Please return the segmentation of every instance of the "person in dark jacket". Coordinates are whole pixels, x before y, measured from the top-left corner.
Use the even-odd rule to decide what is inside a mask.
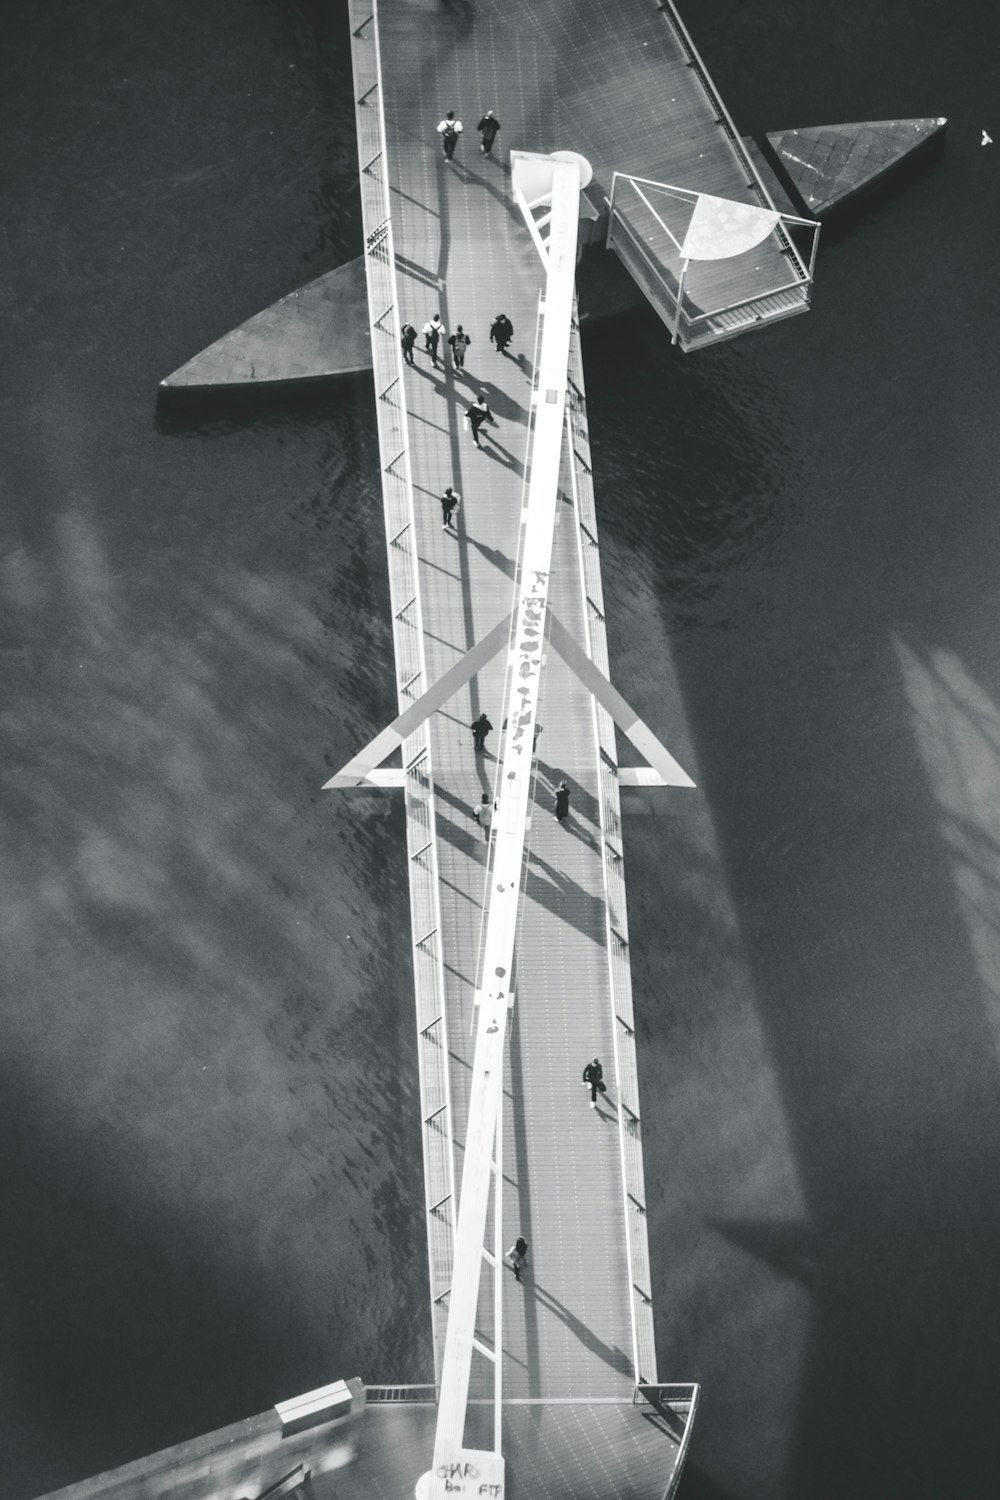
[[[491,732],[493,727],[485,713],[481,713],[479,717],[470,725],[473,737],[474,751],[479,752],[484,751],[486,737]]]
[[[468,346],[472,343],[470,337],[463,331],[463,326],[458,324],[455,332],[449,337],[448,341],[452,348],[454,368],[459,369],[464,369],[465,354]]]
[[[453,513],[461,505],[461,496],[451,486],[447,486],[441,497],[442,512],[444,520],[443,529],[450,532],[455,530],[452,519]]]
[[[417,329],[409,323],[403,323],[401,330],[401,345],[404,359],[409,365],[414,365],[413,351],[417,337]]]
[[[599,1059],[596,1057],[583,1068],[583,1084],[591,1087],[591,1107],[596,1109],[598,1092],[602,1095],[606,1092],[606,1086],[603,1081],[603,1069]]]
[[[485,398],[485,393],[481,393],[477,400],[470,405],[465,414],[466,420],[471,430],[473,440],[477,447],[481,447],[479,433],[481,428],[487,421],[495,422]]]
[[[570,791],[564,779],[555,791],[554,810],[557,819],[561,824],[569,814]]]
[[[528,1256],[528,1246],[526,1240],[520,1235],[507,1253],[507,1255],[511,1262],[515,1279],[520,1282],[521,1278],[520,1274],[522,1267],[526,1264]]]
[[[498,352],[505,353],[508,345],[512,339],[514,330],[511,321],[505,314],[501,313],[496,316],[491,326],[489,336],[491,341],[495,343]]]
[[[497,134],[501,131],[500,122],[496,119],[494,111],[490,108],[478,123],[477,128],[481,135],[481,153],[485,156],[490,156]]]

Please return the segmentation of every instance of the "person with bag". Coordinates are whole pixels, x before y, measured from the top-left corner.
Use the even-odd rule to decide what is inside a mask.
[[[603,1081],[603,1069],[599,1059],[596,1057],[583,1068],[583,1085],[591,1087],[591,1107],[596,1109],[598,1092],[603,1096],[606,1092],[606,1086]]]
[[[486,842],[489,842],[494,810],[494,806],[488,793],[483,793],[480,805],[475,808],[473,815],[479,826],[483,829]]]
[[[471,429],[472,437],[477,447],[481,447],[479,432],[482,427],[487,421],[496,426],[496,422],[487,401],[485,389],[481,389],[475,402],[471,403],[465,414],[465,421],[467,428]]]
[[[444,520],[443,529],[450,532],[456,531],[452,519],[453,513],[461,504],[461,495],[454,490],[452,486],[448,486],[441,497],[442,511]]]
[[[444,331],[444,327],[439,313],[435,312],[432,316],[423,326],[423,332],[425,340],[425,349],[431,353],[432,361],[436,367],[438,344],[439,340]]]
[[[441,136],[444,155],[447,160],[452,160],[459,137],[464,128],[461,120],[456,118],[454,111],[448,111],[444,119],[440,121],[437,127],[437,131]]]
[[[453,355],[453,364],[456,369],[464,369],[465,354],[468,347],[471,343],[471,338],[463,331],[463,326],[459,323],[454,334],[449,337],[448,341],[451,346]]]

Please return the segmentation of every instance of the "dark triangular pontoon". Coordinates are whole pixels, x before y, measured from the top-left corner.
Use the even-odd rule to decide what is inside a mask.
[[[802,201],[803,211],[820,219],[837,209],[937,140],[940,144],[946,124],[945,118],[915,118],[817,126],[768,133],[767,141],[785,175]]]
[[[161,389],[174,391],[291,382],[359,372],[372,369],[364,259],[359,257],[306,284],[232,330],[161,381]]]

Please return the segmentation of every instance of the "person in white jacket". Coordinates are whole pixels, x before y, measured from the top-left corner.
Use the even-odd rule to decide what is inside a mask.
[[[432,354],[432,360],[436,366],[439,339],[443,336],[445,329],[439,313],[435,312],[432,316],[423,326],[422,330],[425,340],[425,349]]]
[[[444,154],[446,159],[451,160],[463,128],[461,120],[456,118],[454,111],[448,111],[445,118],[441,120],[437,127],[437,132],[441,135]]]
[[[473,815],[475,819],[484,832],[485,840],[489,843],[492,822],[494,813],[494,806],[488,793],[483,793],[480,804],[476,808]]]

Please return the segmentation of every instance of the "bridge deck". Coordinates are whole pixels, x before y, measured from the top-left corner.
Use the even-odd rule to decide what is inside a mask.
[[[371,319],[400,702],[410,703],[510,612],[519,544],[537,305],[545,273],[510,195],[508,150],[582,147],[595,164],[599,189],[614,166],[682,182],[686,173],[663,150],[665,139],[697,160],[700,187],[753,199],[749,170],[716,119],[710,86],[696,67],[676,61],[686,45],[674,17],[635,0],[627,15],[596,0],[556,0],[539,10],[521,0],[381,0],[376,26],[366,0],[350,0]],[[504,1244],[523,1234],[531,1244],[530,1267],[520,1287],[506,1272],[502,1345],[507,1399],[627,1399],[636,1379],[655,1381],[635,1052],[613,726],[551,651],[544,685],[506,1086],[503,1176]],[[468,1105],[476,967],[483,926],[487,845],[471,814],[496,774],[504,694],[504,656],[485,668],[404,745],[432,1292],[437,1359],[441,1354],[450,1272],[451,1183],[459,1178]],[[607,655],[578,338],[571,351],[570,441],[561,481],[549,605],[604,671]],[[460,322],[472,340],[464,371],[454,369],[446,343],[436,366],[419,342],[414,368],[400,365],[394,329],[404,320],[419,328],[436,311],[450,334]],[[497,419],[478,450],[462,423],[463,410],[482,386]],[[581,1066],[597,1053],[603,1060],[611,1095],[594,1111],[581,1084]],[[450,107],[466,122],[455,162],[444,160],[435,126]],[[495,161],[481,158],[475,121],[491,106],[504,126]],[[516,326],[509,357],[498,355],[487,340],[490,321],[501,310]],[[456,535],[444,531],[438,498],[449,483],[463,496]],[[486,755],[473,754],[469,724],[483,710],[496,725]],[[572,789],[571,822],[561,827],[552,814],[552,789],[563,777]],[[480,1336],[492,1330],[490,1278],[483,1276]],[[490,1395],[491,1369],[480,1360],[470,1394]],[[624,86],[631,66],[637,95],[614,100],[614,79]],[[628,120],[624,156],[615,141]]]
[[[510,610],[518,544],[537,302],[545,274],[511,199],[503,161],[483,161],[474,127],[484,104],[465,80],[498,61],[482,48],[483,8],[465,32],[441,9],[386,4],[380,7],[383,82],[401,317],[419,327],[438,310],[450,334],[460,321],[472,338],[464,375],[451,367],[450,351],[437,371],[421,348],[407,377],[428,681],[433,681]],[[505,1393],[514,1396],[623,1395],[632,1388],[629,1275],[625,1252],[617,1119],[613,1110],[591,1111],[579,1076],[584,1062],[597,1053],[613,1073],[601,847],[596,821],[598,765],[590,698],[551,652],[545,676],[527,885],[523,904],[505,1119],[504,1240],[523,1234],[530,1244],[530,1271],[519,1288],[508,1276],[504,1309]],[[487,844],[470,814],[484,791],[492,793],[502,716],[504,659],[502,655],[433,720],[432,733],[455,1140],[463,1140],[472,1051],[471,1029]],[[582,639],[584,609],[572,511],[557,526],[552,604],[564,625]],[[478,451],[462,424],[463,408],[484,385],[497,422]],[[454,166],[445,161],[433,128],[452,102],[465,112],[466,132]],[[515,325],[511,357],[499,356],[487,338],[492,316],[502,309]],[[463,495],[456,537],[444,533],[437,498],[449,482]],[[468,725],[483,710],[496,726],[484,756],[474,756]],[[563,777],[572,789],[572,819],[561,827],[551,813],[552,790]],[[472,1389],[488,1393],[488,1370],[481,1364]],[[505,106],[502,118],[514,144],[516,125]],[[491,1326],[484,1281],[483,1327]]]

